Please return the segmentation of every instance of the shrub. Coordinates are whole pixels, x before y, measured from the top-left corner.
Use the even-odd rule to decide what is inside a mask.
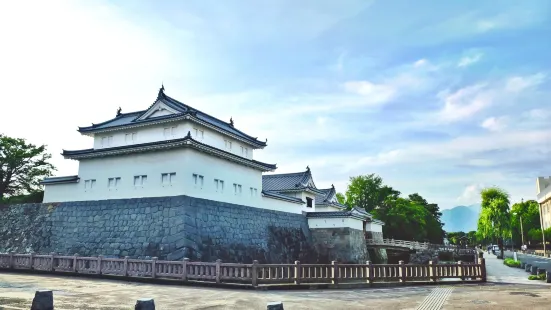
[[[510,258],[505,258],[503,262],[506,265],[510,267],[520,267],[521,263],[520,261],[515,261],[514,259]]]
[[[546,280],[546,276],[545,274],[541,274],[539,275],[531,275],[527,278],[530,280]]]

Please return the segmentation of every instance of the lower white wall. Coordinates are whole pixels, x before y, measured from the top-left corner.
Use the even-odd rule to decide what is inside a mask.
[[[253,169],[191,149],[179,149],[112,157],[81,160],[79,167],[80,182],[76,183],[45,185],[44,202],[59,202],[133,198],[187,195],[193,197],[225,202],[278,211],[300,214],[304,211],[309,212],[314,211],[303,204],[298,204],[262,196],[262,178],[261,171]],[[177,173],[173,184],[163,185],[161,181],[161,173]],[[134,177],[138,175],[147,175],[147,182],[142,186],[134,186]],[[114,189],[108,187],[108,180],[112,177],[121,177],[120,186]],[[84,182],[90,179],[96,179],[96,186],[92,189],[85,189]],[[193,174],[203,175],[203,186],[194,184]],[[214,179],[224,180],[224,190],[216,189]],[[241,184],[241,194],[235,194],[233,184]],[[256,195],[251,195],[250,187],[256,188]]]
[[[347,227],[363,231],[363,221],[358,219],[350,218],[309,218],[308,223],[310,228],[343,228]]]
[[[366,231],[378,232],[382,233],[384,231],[382,230],[383,226],[382,225],[374,223],[366,223]]]
[[[75,183],[48,184],[45,185],[44,192],[43,202],[57,202],[74,201],[78,201],[82,200],[82,195],[80,191],[82,190],[81,185],[84,186],[79,182]]]

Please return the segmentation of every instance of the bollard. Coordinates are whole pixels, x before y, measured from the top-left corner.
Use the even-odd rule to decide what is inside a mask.
[[[282,302],[272,302],[267,304],[267,310],[284,310]]]
[[[530,264],[526,264],[525,267],[525,271],[530,272],[531,268],[532,265]]]
[[[546,283],[551,283],[551,273],[550,271],[546,271]]]
[[[52,291],[48,290],[40,290],[42,291],[37,291],[35,292],[35,296],[32,302],[31,309],[32,310],[53,310],[54,308],[53,295]]]
[[[541,268],[538,268],[537,271],[537,275],[539,276],[545,274],[546,274],[546,270]]]
[[[531,271],[531,275],[537,275],[537,273],[538,267],[536,266],[531,266],[530,273]]]
[[[526,263],[522,262],[521,261],[520,267],[521,269],[525,269],[526,267]]]
[[[135,310],[155,310],[155,306],[154,301],[152,298],[145,298],[141,299],[138,299],[135,306]]]

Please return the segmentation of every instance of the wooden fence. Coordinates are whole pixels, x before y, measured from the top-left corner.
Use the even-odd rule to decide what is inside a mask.
[[[220,283],[233,283],[248,284],[253,286],[273,284],[323,284],[393,282],[432,282],[447,279],[486,281],[485,261],[482,257],[477,264],[467,264],[459,262],[455,264],[434,264],[430,261],[428,265],[410,264],[372,264],[368,261],[364,264],[346,264],[335,262],[331,264],[303,264],[297,261],[293,264],[259,264],[256,260],[251,264],[223,263],[219,260],[215,262],[193,262],[186,258],[181,261],[148,260],[132,259],[128,258],[82,257],[77,255],[71,256],[24,254],[11,254],[0,254],[0,269],[17,270],[37,270],[49,272],[58,272],[74,274],[89,274],[118,276],[134,278],[145,278],[170,279],[182,281],[193,280]]]

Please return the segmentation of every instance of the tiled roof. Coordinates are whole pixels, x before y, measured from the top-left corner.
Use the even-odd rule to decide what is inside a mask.
[[[73,175],[75,176],[67,176],[55,177],[51,177],[43,178],[45,179],[39,183],[43,184],[51,184],[70,183],[74,183],[78,182],[80,178],[79,179],[78,175]]]
[[[79,127],[78,131],[83,133],[87,132],[91,132],[104,129],[115,129],[115,128],[152,122],[158,122],[158,121],[181,117],[184,115],[189,114],[201,121],[203,121],[221,130],[239,137],[253,144],[263,147],[267,145],[265,141],[260,141],[256,138],[250,136],[235,128],[230,124],[184,104],[181,102],[164,94],[164,87],[159,93],[158,99],[168,106],[181,113],[142,120],[138,120],[140,116],[141,116],[149,110],[138,111],[129,113],[122,113],[111,120],[85,127]]]
[[[77,159],[81,158],[106,156],[113,155],[117,155],[123,153],[130,153],[151,151],[162,148],[170,148],[187,147],[191,146],[203,151],[206,151],[212,154],[223,155],[226,159],[247,164],[250,166],[260,168],[264,171],[274,171],[277,167],[273,164],[269,164],[245,158],[197,141],[192,138],[189,131],[187,136],[183,138],[145,143],[98,149],[70,150],[63,150],[62,155],[67,158]]]
[[[304,203],[304,201],[302,199],[281,194],[276,192],[266,191],[263,190],[262,193],[264,195],[273,198],[284,200],[297,203]]]
[[[263,190],[268,191],[277,191],[279,192],[291,190],[304,189],[309,188],[318,191],[315,187],[315,185],[313,182],[311,173],[308,167],[307,170],[303,172],[296,173],[278,174],[271,174],[262,176],[262,186]]]
[[[321,212],[307,212],[306,216],[309,218],[337,218],[350,217],[362,219],[369,218],[367,215],[361,214],[356,213],[351,210],[346,210],[348,211],[343,211]]]

